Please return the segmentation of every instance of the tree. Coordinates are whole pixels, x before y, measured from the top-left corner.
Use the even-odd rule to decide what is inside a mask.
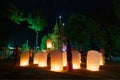
[[[46,44],[47,36],[45,36],[47,35],[43,36],[43,38],[42,38],[40,46],[41,50],[46,50]]]
[[[70,42],[76,42],[78,45],[80,47],[85,45],[88,46],[88,50],[90,47],[91,49],[95,47],[95,48],[99,46],[101,44],[98,44],[100,41],[102,46],[103,44],[101,40],[101,39],[105,40],[103,39],[104,37],[102,32],[101,34],[100,25],[98,24],[90,18],[87,17],[83,15],[77,14],[70,16],[68,23],[68,24],[65,28],[65,34],[68,39],[72,41]]]
[[[108,44],[110,45],[106,46],[108,49],[110,54],[115,56],[119,56],[118,55],[120,56],[120,53],[119,55],[120,51],[119,48],[120,50],[120,35],[119,37],[120,33],[120,27],[118,26],[112,25],[111,27],[110,25],[108,29],[107,27],[107,31],[109,34],[107,41],[107,45]]]
[[[16,6],[12,6],[9,10],[8,18],[15,22],[15,23],[19,24],[25,20],[23,17],[23,11],[19,10]]]
[[[29,24],[28,28],[29,28],[35,31],[36,33],[36,48],[37,50],[38,42],[38,35],[39,31],[42,31],[46,24],[45,18],[42,17],[44,16],[41,16],[40,12],[36,11],[32,14],[30,12],[27,19],[26,17],[26,19]]]
[[[29,51],[30,47],[27,43],[23,43],[21,49],[21,51]]]
[[[117,16],[119,20],[120,18],[120,0],[114,0],[114,9],[115,7],[114,11],[115,9],[115,13]]]
[[[60,19],[56,19],[56,23],[53,29],[53,32],[50,36],[51,39],[53,43],[55,49],[57,49],[57,50],[61,48],[62,46],[63,40],[63,36],[64,32],[63,34],[64,30],[63,32],[63,27],[62,27]]]

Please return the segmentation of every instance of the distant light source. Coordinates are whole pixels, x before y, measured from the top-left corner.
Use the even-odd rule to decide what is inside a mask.
[[[66,23],[62,23],[63,27],[65,24]]]
[[[59,20],[60,19],[63,17],[59,16]]]
[[[52,46],[52,41],[49,39],[48,38],[46,42],[47,44],[47,48],[51,48]]]

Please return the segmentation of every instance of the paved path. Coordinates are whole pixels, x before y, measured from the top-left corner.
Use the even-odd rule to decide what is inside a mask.
[[[14,65],[15,64],[11,61],[6,61],[8,62],[1,61],[0,64],[0,79],[79,79],[83,80],[88,79],[101,79],[99,80],[103,79],[107,80],[112,79],[120,79],[120,63],[113,63],[105,64],[105,65],[100,67],[100,71],[94,72],[93,72],[86,70],[84,65],[82,65],[82,68],[77,70],[73,70],[72,72],[68,72],[64,70],[63,72],[54,72],[50,71],[50,68],[49,67],[43,68],[37,67],[37,65],[31,65],[27,67],[22,67]]]

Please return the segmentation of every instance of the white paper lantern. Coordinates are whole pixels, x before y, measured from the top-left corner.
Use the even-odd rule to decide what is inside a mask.
[[[62,53],[63,59],[63,66],[67,66],[67,53],[65,52]]]
[[[99,71],[99,63],[100,61],[99,52],[94,50],[90,50],[89,52],[88,50],[87,57],[87,69],[93,71]]]
[[[47,65],[47,53],[45,52],[40,52],[39,55],[40,56],[38,64],[39,67],[46,67]]]
[[[100,59],[99,65],[100,63],[100,65],[104,65],[104,58],[102,54],[103,53],[99,53]]]
[[[20,66],[28,66],[29,64],[29,52],[22,52],[21,56],[20,57]]]
[[[73,69],[80,69],[81,66],[80,65],[81,56],[79,52],[75,50],[72,50],[72,63]]]
[[[35,53],[34,55],[33,64],[38,64],[40,57],[39,53]]]
[[[51,48],[52,46],[52,41],[49,39],[48,38],[46,42],[47,44],[47,48]]]
[[[51,55],[51,71],[62,71],[63,69],[63,65],[62,52],[60,50],[56,50],[52,52]]]

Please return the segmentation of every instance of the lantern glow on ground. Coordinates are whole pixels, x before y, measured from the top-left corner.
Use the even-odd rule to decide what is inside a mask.
[[[62,71],[63,69],[63,65],[62,52],[59,50],[54,50],[56,51],[52,51],[51,56],[51,71]]]
[[[93,71],[99,71],[99,60],[100,62],[99,52],[94,50],[90,50],[89,52],[88,50],[87,57],[87,69]]]
[[[28,66],[29,64],[29,53],[27,52],[22,52],[21,56],[20,57],[20,66]]]
[[[40,52],[39,54],[40,58],[38,64],[39,67],[46,67],[47,65],[47,53],[45,52]]]
[[[81,65],[80,67],[80,61],[81,57],[79,56],[81,56],[79,52],[75,50],[72,50],[72,59],[73,69],[80,69]]]
[[[67,53],[65,52],[62,53],[63,59],[63,66],[67,66]]]
[[[39,53],[35,53],[34,55],[33,64],[38,64],[40,58]]]

